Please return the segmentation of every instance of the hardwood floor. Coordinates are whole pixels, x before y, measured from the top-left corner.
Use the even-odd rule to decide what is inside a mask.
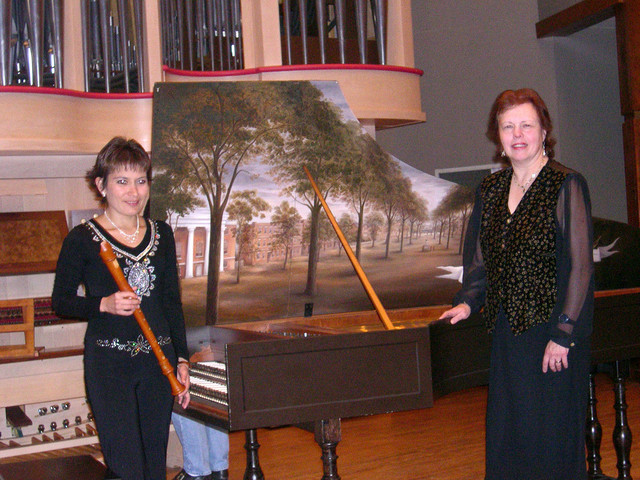
[[[437,400],[433,408],[343,420],[342,439],[338,446],[338,473],[343,480],[481,480],[484,475],[484,417],[486,401],[486,387],[481,387],[451,394]],[[293,427],[258,430],[260,461],[266,480],[318,480],[323,476],[319,450],[312,433]],[[616,459],[612,442],[612,435],[615,422],[613,406],[614,402],[612,383],[605,374],[599,374],[597,380],[598,413],[603,430],[601,466],[605,474],[617,478]],[[627,382],[628,423],[636,437],[631,451],[632,473],[636,478],[640,478],[640,386],[636,379]],[[230,438],[230,480],[239,480],[243,478],[246,459],[244,432],[233,432]],[[24,461],[40,457],[3,459],[0,463]],[[166,476],[169,480],[178,473],[179,469],[171,469]],[[65,455],[69,456],[87,452],[74,451]]]
[[[451,394],[437,400],[433,408],[428,409],[344,420],[342,426],[342,440],[338,446],[338,473],[343,480],[371,480],[386,479],[415,480],[478,480],[484,477],[484,414],[486,403],[486,387],[482,387]],[[273,429],[260,429],[258,433],[260,461],[266,480],[318,480],[323,476],[319,450],[312,433],[291,427]],[[605,474],[617,478],[616,459],[612,441],[614,420],[612,382],[604,375],[597,375],[598,413],[603,430],[601,466]],[[637,438],[632,448],[631,461],[638,463],[631,473],[640,476],[640,387],[637,381],[627,381],[628,418],[631,430],[636,432]],[[243,479],[245,460],[244,435],[241,431],[231,434],[230,480]]]

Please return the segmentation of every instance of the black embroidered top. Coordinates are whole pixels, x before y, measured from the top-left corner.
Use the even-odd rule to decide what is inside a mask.
[[[74,228],[65,239],[58,260],[52,298],[53,308],[58,315],[89,320],[85,337],[85,357],[100,358],[108,363],[115,362],[125,369],[130,362],[150,368],[157,368],[157,362],[133,315],[129,316],[112,315],[99,310],[101,299],[114,293],[119,289],[99,255],[99,245],[104,239],[112,246],[127,280],[142,299],[140,308],[168,359],[174,364],[177,357],[188,358],[185,328],[179,289],[175,245],[172,231],[166,223],[157,221],[147,221],[146,235],[138,246],[131,248],[117,241],[93,219]],[[84,285],[85,295],[78,295],[78,285]]]
[[[514,333],[518,334],[535,325],[549,322],[551,339],[562,345],[570,346],[576,339],[590,334],[592,326],[593,294],[594,285],[592,249],[593,240],[588,189],[583,176],[553,161],[545,165],[512,214],[508,207],[508,197],[513,171],[509,168],[486,177],[478,189],[474,208],[465,240],[463,289],[456,295],[454,303],[466,302],[475,313],[484,305],[483,313],[489,332],[494,328],[498,313],[502,309],[508,320]]]

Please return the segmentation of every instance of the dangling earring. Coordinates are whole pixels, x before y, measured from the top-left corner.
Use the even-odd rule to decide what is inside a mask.
[[[102,197],[105,198],[106,198],[106,192],[102,191],[104,192],[100,192],[102,193]]]
[[[506,157],[506,154],[504,150],[501,152],[501,157]]]

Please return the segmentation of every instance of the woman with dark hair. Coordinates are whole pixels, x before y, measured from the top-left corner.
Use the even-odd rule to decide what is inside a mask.
[[[103,147],[87,177],[105,209],[103,214],[74,228],[65,239],[58,260],[52,298],[56,314],[88,320],[84,353],[85,382],[88,398],[95,420],[105,461],[108,468],[106,477],[136,480],[166,480],[166,454],[173,399],[169,383],[159,366],[156,358],[133,316],[133,312],[138,308],[142,310],[165,355],[177,369],[178,379],[188,387],[189,381],[186,338],[179,288],[174,238],[170,227],[164,222],[147,220],[142,215],[149,199],[151,166],[148,154],[137,141],[116,137]],[[102,240],[110,244],[129,283],[136,293],[120,292],[99,254]],[[189,404],[189,394],[187,390],[177,398],[183,408]],[[77,294],[80,284],[84,289],[84,295]]]
[[[486,426],[486,480],[583,480],[587,478],[584,438],[587,408],[594,284],[592,250],[592,229],[588,188],[584,177],[554,160],[552,124],[547,107],[537,93],[530,89],[504,91],[496,98],[489,115],[487,136],[496,146],[496,157],[509,163],[509,167],[486,177],[479,187],[465,242],[463,287],[454,299],[454,307],[441,316],[455,323],[481,310],[492,339],[491,361]]]

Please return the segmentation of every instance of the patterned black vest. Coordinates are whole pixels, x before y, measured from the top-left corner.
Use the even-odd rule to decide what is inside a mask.
[[[498,313],[502,306],[514,334],[518,335],[531,327],[549,321],[557,296],[556,275],[556,210],[559,191],[568,173],[553,168],[553,163],[549,162],[540,172],[536,180],[525,194],[514,213],[510,214],[508,207],[509,188],[512,177],[512,169],[506,169],[485,178],[481,185],[481,194],[483,203],[480,233],[480,241],[487,279],[487,295],[483,315],[489,332],[494,329]]]

